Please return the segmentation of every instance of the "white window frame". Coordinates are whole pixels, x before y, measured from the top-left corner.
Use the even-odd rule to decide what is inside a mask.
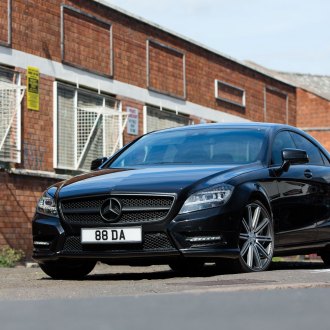
[[[90,93],[96,95],[103,96],[103,106],[105,106],[106,93],[104,93],[101,91],[92,91],[85,88],[80,88],[69,83],[55,81],[53,84],[53,124],[53,165],[54,169],[76,171],[83,171],[77,167],[59,167],[58,164],[58,101],[58,88],[59,84],[68,86],[73,88],[71,89],[74,90],[74,128],[74,142],[75,140],[74,149],[74,159],[77,163],[77,117],[78,99],[78,95],[79,91],[86,93]],[[119,132],[121,132],[119,139],[119,148],[123,148],[123,130],[126,124],[127,118],[123,124],[123,119],[122,104],[118,99],[118,111],[120,115],[118,119],[119,121]],[[105,145],[103,145],[103,151],[105,155]],[[103,134],[105,134],[104,131],[103,129]]]
[[[143,110],[143,134],[149,133],[148,132],[147,113],[147,109],[148,107],[156,109],[159,109],[159,111],[163,111],[163,108],[158,106],[150,105],[144,105]],[[188,118],[189,121],[189,125],[194,125],[194,121],[191,119],[189,115],[187,116],[187,114],[180,112],[177,110],[166,109],[164,108],[165,111],[170,112],[177,115]]]
[[[57,139],[58,123],[58,119],[57,112],[58,114],[57,107],[57,100],[58,96],[57,91],[58,83],[56,80],[53,84],[53,167],[54,169],[57,168],[57,160],[58,156],[57,147],[58,142]]]
[[[244,108],[246,107],[246,93],[245,89],[238,87],[223,81],[219,80],[215,80],[215,97],[217,100],[238,106]],[[234,101],[227,99],[229,98],[222,97],[218,90],[221,90],[220,85],[231,88],[241,93],[242,93],[242,98],[241,103],[238,103]]]
[[[1,68],[8,69],[8,71],[13,71],[16,76],[16,82],[8,85],[14,85],[11,87],[16,89],[16,113],[17,117],[16,122],[17,127],[16,128],[16,134],[17,158],[15,159],[0,159],[0,162],[5,163],[9,163],[11,162],[19,164],[21,163],[22,146],[21,135],[21,128],[22,122],[21,118],[22,108],[22,101],[24,97],[25,91],[25,87],[21,85],[21,74],[13,69],[3,67]],[[0,145],[1,143],[3,141],[0,141]]]

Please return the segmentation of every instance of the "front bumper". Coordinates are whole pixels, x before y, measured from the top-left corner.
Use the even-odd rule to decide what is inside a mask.
[[[34,243],[33,258],[40,262],[65,258],[75,258],[93,259],[115,264],[132,264],[136,263],[165,264],[174,259],[187,258],[198,258],[207,261],[215,261],[219,258],[235,258],[239,257],[238,234],[239,215],[224,209],[215,208],[176,216],[172,221],[165,221],[155,224],[142,224],[143,240],[140,244],[117,244],[85,245],[81,244],[79,235],[62,225],[60,218],[36,214],[33,223],[33,239]],[[112,223],[109,227],[124,227]]]

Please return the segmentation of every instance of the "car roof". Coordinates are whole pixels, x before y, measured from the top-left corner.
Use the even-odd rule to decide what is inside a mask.
[[[225,128],[248,129],[267,129],[265,128],[276,130],[283,128],[298,130],[294,127],[289,125],[273,123],[255,122],[245,122],[243,123],[215,123],[203,124],[184,126],[172,128],[165,129],[152,132],[150,133],[155,133],[169,131],[195,130],[209,128],[215,129],[218,128]]]

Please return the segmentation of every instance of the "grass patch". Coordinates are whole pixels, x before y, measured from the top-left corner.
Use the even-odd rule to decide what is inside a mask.
[[[285,261],[285,258],[281,257],[273,257],[272,260],[272,262],[281,262]]]
[[[14,267],[18,262],[22,260],[25,256],[24,252],[21,250],[17,250],[12,248],[8,246],[7,246],[0,249],[0,267]]]

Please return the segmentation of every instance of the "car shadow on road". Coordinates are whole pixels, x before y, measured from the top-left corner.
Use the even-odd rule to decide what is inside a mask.
[[[236,273],[228,269],[222,269],[213,265],[206,265],[203,270],[193,273],[179,273],[171,270],[151,271],[139,271],[135,271],[134,267],[131,268],[129,272],[123,272],[111,273],[111,266],[109,266],[109,273],[93,273],[84,278],[84,281],[128,281],[151,280],[164,280],[176,278],[209,278],[221,275],[232,275]],[[268,271],[291,270],[313,270],[324,269],[326,268],[322,262],[316,261],[281,261],[277,262],[273,262]],[[39,280],[52,280],[50,277],[44,277]]]
[[[143,272],[139,271],[134,273],[134,268],[132,268],[132,272],[126,273],[120,273],[92,274],[86,277],[85,280],[94,281],[123,281],[134,280],[132,281],[141,280],[160,280],[176,278],[182,278],[186,277],[193,278],[209,278],[220,275],[231,275],[236,273],[227,269],[222,269],[213,265],[206,265],[201,271],[194,273],[180,273],[170,270]],[[320,262],[289,261],[289,262],[284,261],[282,262],[273,262],[269,270],[269,271],[288,270],[300,270],[307,269],[305,270],[316,269],[325,269],[324,263]]]
[[[148,271],[148,269],[141,271],[140,266],[138,272],[133,266],[129,271],[125,272],[121,272],[111,273],[111,266],[109,266],[109,273],[92,273],[87,276],[82,280],[87,281],[128,281],[151,280],[163,280],[175,278],[182,278],[186,277],[197,278],[206,278],[224,274],[223,272],[213,265],[206,265],[202,270],[194,273],[179,273],[169,269],[156,271],[154,270]],[[44,277],[39,280],[52,280],[52,278],[48,277]]]
[[[153,271],[148,272],[148,271],[134,271],[134,267],[129,273],[118,273],[112,274],[114,273],[98,274],[92,274],[86,277],[85,280],[94,281],[102,281],[102,280],[106,281],[111,280],[111,281],[144,280],[160,280],[176,278],[189,277],[200,277],[205,278],[214,276],[219,275],[219,271],[213,266],[205,266],[203,270],[195,273],[179,273],[171,270]]]

